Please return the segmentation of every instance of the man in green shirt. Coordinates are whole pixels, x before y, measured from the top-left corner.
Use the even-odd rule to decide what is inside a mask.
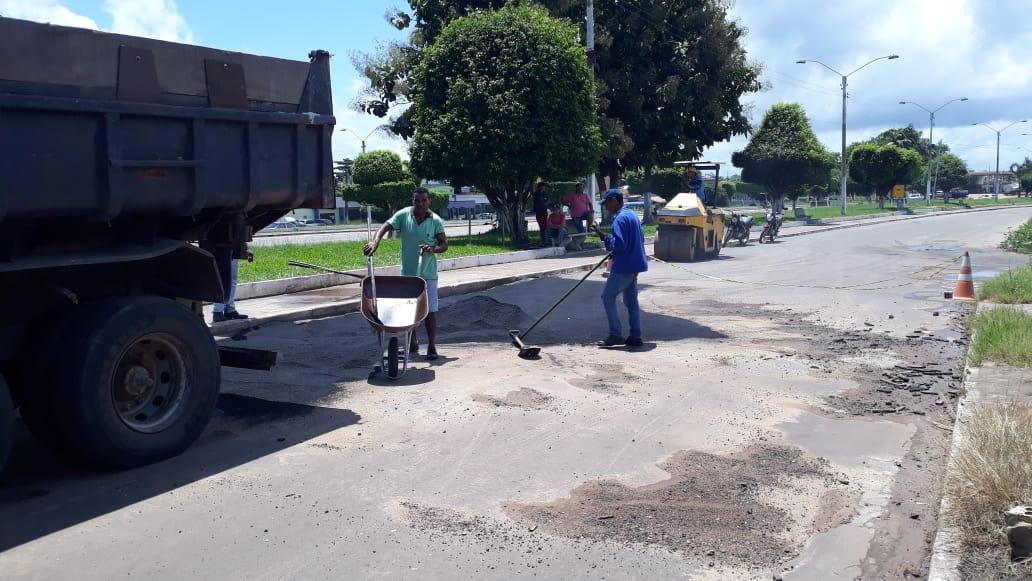
[[[366,245],[364,251],[367,256],[375,253],[383,237],[393,231],[397,231],[401,239],[402,272],[403,276],[418,276],[426,280],[429,309],[425,324],[428,337],[427,360],[437,360],[436,342],[437,322],[436,315],[439,306],[438,293],[438,278],[436,254],[447,252],[448,246],[443,220],[430,210],[430,192],[425,188],[420,187],[413,192],[412,206],[400,210],[381,226],[373,240]],[[410,353],[418,353],[417,333],[413,332]],[[423,254],[421,271],[419,267],[420,252]]]

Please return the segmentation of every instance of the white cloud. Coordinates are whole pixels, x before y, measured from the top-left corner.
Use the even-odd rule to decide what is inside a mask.
[[[771,84],[771,90],[745,98],[755,104],[753,123],[758,125],[764,112],[776,102],[801,102],[819,138],[832,151],[840,151],[841,97],[838,77],[817,64],[797,65],[797,59],[818,59],[843,72],[849,72],[874,57],[897,52],[899,60],[877,62],[849,78],[848,142],[866,139],[887,128],[912,124],[927,135],[929,116],[918,108],[897,104],[902,100],[918,102],[931,110],[956,97],[970,97],[969,102],[955,103],[936,114],[935,140],[943,140],[975,170],[995,166],[995,134],[982,127],[971,127],[972,122],[1000,127],[1032,115],[1026,96],[1032,91],[1032,29],[1022,24],[1032,19],[1032,2],[1019,0],[842,0],[832,3],[815,0],[737,0],[732,13],[749,31],[744,42],[751,58],[765,65],[763,78]],[[1019,135],[1032,130],[1019,125],[1004,133],[1001,146],[1001,168],[1032,153],[1019,148],[1032,148],[1032,138]],[[729,161],[731,153],[744,147],[747,139],[739,137],[709,149],[703,157],[717,161]]]
[[[80,15],[54,0],[0,0],[0,15],[15,18],[66,26],[93,29],[99,28],[95,21],[85,16]]]
[[[192,31],[182,16],[173,0],[104,0],[104,11],[112,16],[111,32],[193,44],[194,38]]]

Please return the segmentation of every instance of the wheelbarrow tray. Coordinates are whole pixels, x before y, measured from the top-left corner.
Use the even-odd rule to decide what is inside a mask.
[[[419,326],[427,316],[429,312],[426,281],[420,277],[404,276],[375,276],[376,304],[374,310],[373,301],[372,282],[368,276],[362,282],[362,293],[361,312],[374,329],[383,334],[405,333]]]

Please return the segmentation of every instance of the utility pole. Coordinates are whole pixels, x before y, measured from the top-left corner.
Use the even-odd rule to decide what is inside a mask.
[[[935,118],[935,113],[954,102],[958,102],[968,101],[967,97],[950,100],[934,110],[930,110],[923,106],[917,103],[908,101],[900,101],[899,104],[911,104],[929,113],[930,123],[929,135],[930,155],[926,186],[926,199],[927,205],[931,205],[932,195],[933,167],[936,167],[935,160],[936,155],[933,137]]]
[[[841,216],[847,215],[847,176],[848,166],[846,141],[847,97],[848,77],[869,65],[880,60],[892,60],[900,58],[895,53],[873,59],[849,73],[843,74],[824,63],[815,59],[796,60],[797,64],[815,63],[822,66],[841,77],[842,101],[841,139],[840,188]]]
[[[586,0],[586,48],[593,90],[592,97],[597,103],[597,95],[594,89],[594,17],[593,0]],[[593,171],[588,177],[587,192],[592,202],[592,208],[595,216],[601,219],[601,209],[599,201],[597,199],[597,185],[596,176]]]
[[[982,123],[972,123],[972,126],[980,125],[985,127],[996,133],[996,167],[994,181],[994,200],[998,201],[1000,188],[999,169],[1000,141],[1002,133],[1012,126],[1018,123],[1024,123],[1028,120],[1020,120],[1011,123],[999,130]]]

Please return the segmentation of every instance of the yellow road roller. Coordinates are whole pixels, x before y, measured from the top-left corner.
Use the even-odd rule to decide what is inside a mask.
[[[725,214],[721,209],[708,209],[696,193],[681,193],[676,196],[664,207],[657,211],[658,230],[654,245],[654,253],[657,258],[664,261],[693,261],[716,257],[720,252],[725,225]]]

